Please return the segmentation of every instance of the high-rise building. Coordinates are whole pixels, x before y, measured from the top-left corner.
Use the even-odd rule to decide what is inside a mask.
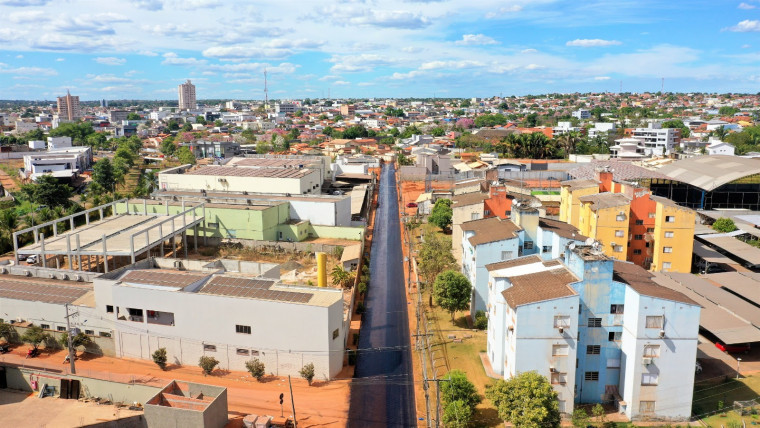
[[[80,116],[79,96],[71,96],[67,89],[67,95],[64,97],[58,97],[57,99],[58,113],[59,117],[64,118],[68,120],[74,120]]]
[[[193,85],[189,79],[185,83],[178,86],[178,91],[179,109],[184,110],[197,109],[196,94],[195,85]]]

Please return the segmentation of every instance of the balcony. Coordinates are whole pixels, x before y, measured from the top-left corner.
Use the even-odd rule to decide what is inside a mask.
[[[170,326],[174,326],[174,313],[149,310],[147,312],[147,323],[150,324]]]

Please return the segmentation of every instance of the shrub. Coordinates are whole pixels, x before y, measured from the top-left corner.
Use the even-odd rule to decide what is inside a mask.
[[[245,363],[246,368],[257,381],[261,381],[261,380],[265,374],[265,364],[258,359],[254,359]]]
[[[365,311],[365,306],[363,302],[358,302],[356,310],[357,315],[358,314],[363,314]]]
[[[721,217],[713,223],[712,228],[716,231],[722,233],[728,233],[737,230],[737,227],[732,219],[728,218]]]
[[[152,358],[154,362],[158,365],[161,370],[165,370],[167,365],[167,353],[165,348],[159,348],[152,354]]]
[[[302,367],[302,368],[299,372],[300,376],[308,382],[309,386],[310,386],[312,382],[315,375],[315,371],[313,363],[309,363]]]
[[[476,312],[474,323],[474,327],[480,330],[484,330],[487,328],[488,324],[488,319],[486,316],[485,312],[482,310],[480,310]]]
[[[354,365],[356,364],[357,356],[357,351],[355,350],[348,350],[348,364],[350,365]]]
[[[359,283],[357,287],[357,291],[362,295],[366,294],[368,287],[366,282],[363,281]]]
[[[213,357],[206,356],[202,356],[199,360],[199,367],[201,367],[205,375],[211,374],[214,369],[220,362]]]

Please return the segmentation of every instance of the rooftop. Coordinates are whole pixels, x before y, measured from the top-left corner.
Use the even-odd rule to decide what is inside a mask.
[[[594,179],[575,179],[573,180],[568,180],[560,182],[560,185],[564,187],[568,187],[570,191],[581,189],[590,188],[598,188],[600,183],[600,182]]]
[[[760,174],[760,160],[735,156],[712,155],[710,156],[700,156],[679,160],[661,168],[659,172],[667,177],[705,190],[710,191],[730,182],[752,175]]]
[[[563,238],[585,241],[587,237],[580,234],[579,230],[575,227],[567,223],[556,220],[545,218],[539,218],[539,226],[546,231],[550,231]]]
[[[40,278],[30,278],[18,276],[13,277],[5,275],[0,278],[0,298],[22,300],[56,304],[72,304],[92,292],[92,285],[44,279]]]
[[[513,285],[501,293],[510,307],[515,308],[522,305],[540,302],[565,297],[572,296],[577,294],[570,284],[578,281],[578,278],[563,265],[560,263],[547,270],[517,276],[507,277]]]
[[[475,236],[473,236],[468,239],[471,245],[475,246],[488,243],[496,242],[517,237],[517,233],[521,228],[508,219],[502,220],[497,217],[490,217],[484,219],[474,220],[462,223],[461,227],[463,231],[475,232]]]
[[[206,166],[184,173],[190,175],[215,176],[250,177],[281,178],[301,178],[314,171],[307,168],[294,169],[288,168],[268,168],[264,167],[260,168],[240,168],[232,166]]]
[[[635,181],[640,179],[653,178],[669,178],[660,171],[655,171],[624,161],[606,160],[608,161],[594,161],[588,164],[568,171],[570,175],[578,179],[595,179],[597,171],[601,168],[609,169],[613,174],[614,180],[631,181]]]
[[[623,194],[617,193],[604,192],[596,194],[583,196],[578,199],[583,203],[592,203],[591,209],[594,211],[629,205],[631,200]]]
[[[641,295],[679,302],[694,305],[699,305],[680,292],[660,285],[653,281],[654,275],[640,266],[627,262],[619,261],[615,260],[613,267],[613,280],[627,284],[635,291]]]
[[[452,197],[452,208],[456,208],[464,206],[479,204],[490,197],[488,195],[478,192],[473,193],[469,193],[458,195]]]
[[[305,166],[322,163],[318,160],[288,159],[276,158],[241,158],[237,157],[231,159],[228,165],[235,165],[248,167],[271,168],[293,168],[298,169]]]

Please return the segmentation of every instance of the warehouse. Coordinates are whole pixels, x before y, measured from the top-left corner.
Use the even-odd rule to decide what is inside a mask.
[[[236,166],[203,166],[196,169],[189,169],[185,166],[162,171],[159,175],[159,189],[164,190],[185,190],[215,192],[245,192],[290,195],[320,194],[322,183],[321,171],[315,169],[305,168],[292,168],[252,167]]]

